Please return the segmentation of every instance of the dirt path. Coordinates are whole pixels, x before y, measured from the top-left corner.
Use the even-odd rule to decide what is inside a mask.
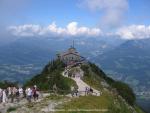
[[[89,88],[91,87],[80,78],[84,76],[84,72],[78,67],[77,67],[79,71],[75,73],[75,77],[71,77],[71,79],[75,81],[78,87],[78,91],[80,92],[80,95],[84,96],[85,94],[85,90],[87,86]],[[97,90],[92,87],[91,88],[92,88],[94,93],[93,94],[93,95],[100,96],[100,91]],[[68,74],[67,76],[68,72],[67,71],[67,74],[65,70],[62,74],[64,77],[68,77]],[[66,73],[66,74],[65,75],[65,73]]]
[[[75,77],[76,78],[72,78],[76,83],[78,86],[78,91],[82,93],[79,94],[83,96],[85,95],[85,91],[84,93],[86,87],[90,88],[90,86],[84,82],[84,81],[79,78]],[[93,95],[98,96],[100,96],[100,91],[96,90],[97,89],[92,88],[94,93],[93,94]]]

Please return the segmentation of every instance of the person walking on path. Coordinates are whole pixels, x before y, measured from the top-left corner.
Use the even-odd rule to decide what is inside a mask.
[[[53,86],[53,91],[56,96],[57,94],[57,87],[55,83]]]
[[[22,99],[23,97],[23,90],[21,86],[19,89],[19,98]]]
[[[87,87],[85,87],[85,95],[86,97],[89,93],[89,88]]]
[[[2,98],[3,92],[1,88],[0,89],[0,104],[2,102]]]
[[[32,91],[34,100],[35,102],[37,98],[37,92],[36,87],[33,87]]]
[[[14,101],[15,96],[16,92],[16,88],[15,87],[11,87],[11,93],[10,97],[11,99],[11,103],[15,102]]]
[[[7,98],[6,91],[5,88],[2,92],[2,102],[5,104],[7,102]]]
[[[11,93],[11,87],[9,87],[7,88],[8,94],[8,99],[10,99]]]
[[[75,95],[78,96],[78,87],[75,87],[74,90]]]
[[[32,95],[32,91],[31,88],[28,88],[27,91],[27,98],[28,102],[31,102]]]
[[[74,88],[75,87],[71,86],[71,92],[72,98],[74,95]]]
[[[20,94],[19,93],[19,89],[17,87],[16,92],[16,99],[18,103],[20,99],[19,98]]]

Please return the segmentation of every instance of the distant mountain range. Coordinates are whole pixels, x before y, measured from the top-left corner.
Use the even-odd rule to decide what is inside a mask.
[[[99,39],[86,38],[80,39],[82,38],[68,39],[60,39],[56,37],[50,38],[34,38],[30,37],[32,38],[22,38],[2,46],[0,46],[0,64],[23,64],[42,63],[42,64],[55,57],[55,56],[57,52],[61,52],[65,50],[71,46],[72,45],[72,41],[75,40],[75,46],[81,53],[87,57],[91,57],[94,55],[96,55],[96,53],[106,51],[110,49],[115,46],[111,41],[109,42],[104,41],[104,39],[99,40]]]
[[[150,47],[149,42],[150,44],[150,39],[145,39],[143,40],[132,40],[124,42],[124,43],[117,47],[112,49],[112,50],[107,52],[102,55],[99,55],[94,58],[95,62],[98,62],[101,67],[109,74],[114,78],[124,81],[127,83],[129,83],[133,88],[134,86],[134,91],[145,91],[150,92],[150,83]]]

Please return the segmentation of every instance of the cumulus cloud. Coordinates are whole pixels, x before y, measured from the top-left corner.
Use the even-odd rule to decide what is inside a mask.
[[[101,16],[102,15],[100,19],[100,21],[103,26],[104,28],[104,26],[112,28],[113,27],[118,27],[123,21],[125,12],[127,11],[128,7],[128,1],[126,0],[80,0],[80,1],[79,5],[88,9],[92,11],[98,12]]]
[[[57,27],[57,26],[54,22],[48,26],[44,27],[39,25],[34,25],[30,24],[17,26],[9,26],[8,29],[13,35],[18,36],[62,36],[60,37],[65,36],[81,36],[90,37],[90,36],[94,37],[102,35],[102,31],[98,28],[89,28],[84,26],[80,27],[79,27],[77,22],[73,22],[69,23],[66,27],[62,28],[63,27]]]
[[[125,39],[130,39],[128,40],[135,39],[141,39],[150,38],[150,26],[140,25],[133,25],[124,27],[118,29],[116,33],[118,35],[122,38]]]
[[[54,22],[49,25],[44,27],[45,26],[38,25],[28,24],[16,26],[10,26],[8,27],[8,31],[15,36],[28,37],[34,37],[38,36],[45,37],[51,36],[63,38],[61,37],[76,37],[80,36],[85,37],[106,37],[104,36],[111,37],[118,37],[118,36],[123,39],[127,40],[140,39],[150,38],[150,26],[142,25],[133,25],[121,27],[112,32],[101,32],[103,31],[99,28],[91,28],[83,26],[79,27],[77,22],[72,22],[66,25],[66,27],[62,28],[63,27],[59,27],[54,23],[56,22]]]

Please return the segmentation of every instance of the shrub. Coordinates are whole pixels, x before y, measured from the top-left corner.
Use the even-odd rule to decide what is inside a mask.
[[[39,74],[35,76],[30,80],[25,83],[24,86],[25,87],[32,86],[36,84],[39,89],[42,90],[53,90],[53,87],[55,83],[58,89],[58,93],[66,93],[70,92],[70,87],[71,85],[75,85],[75,83],[70,79],[62,76],[61,74],[65,67],[64,63],[59,60],[54,60],[50,62],[46,65],[41,73],[42,74]]]
[[[93,72],[95,72],[98,76],[103,78],[110,86],[114,88],[118,91],[119,95],[121,95],[126,101],[127,102],[131,105],[134,105],[136,99],[134,94],[131,88],[126,84],[122,82],[118,81],[116,81],[106,75],[99,67],[92,63],[90,63],[90,66]]]
[[[131,105],[134,105],[136,99],[134,94],[131,88],[126,84],[119,81],[115,81],[117,82],[114,82],[112,86],[117,89],[117,90],[122,97]]]
[[[11,107],[7,109],[7,112],[11,112],[16,110],[18,108],[14,107]]]

